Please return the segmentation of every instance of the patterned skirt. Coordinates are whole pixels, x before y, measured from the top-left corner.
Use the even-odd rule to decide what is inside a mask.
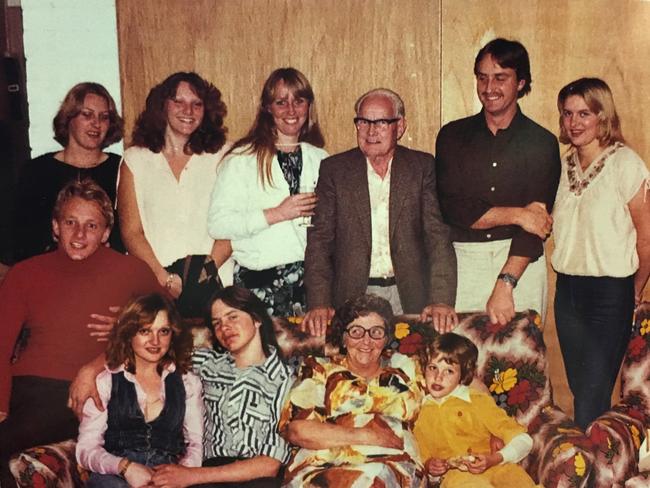
[[[304,273],[304,261],[300,261],[262,270],[251,270],[238,264],[234,268],[234,284],[249,289],[261,300],[267,305],[268,312],[271,316],[286,317],[303,315],[306,310],[305,290],[303,281]]]

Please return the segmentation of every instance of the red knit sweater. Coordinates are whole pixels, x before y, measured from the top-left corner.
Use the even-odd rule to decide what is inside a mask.
[[[73,261],[61,250],[37,256],[17,264],[10,269],[0,286],[0,411],[8,412],[12,376],[29,375],[59,379],[71,380],[82,365],[88,362],[104,351],[106,343],[97,341],[89,335],[91,330],[87,328],[91,313],[109,314],[108,306],[123,305],[131,297],[156,291],[165,293],[146,264],[135,257],[125,256],[102,246],[90,257],[81,261]],[[30,333],[27,345],[14,365],[10,365],[10,357],[22,325],[29,327]]]

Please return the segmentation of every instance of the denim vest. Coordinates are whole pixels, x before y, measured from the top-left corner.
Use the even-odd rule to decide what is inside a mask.
[[[122,455],[126,451],[154,451],[179,456],[185,452],[185,446],[183,432],[183,422],[185,414],[185,405],[186,393],[181,375],[177,372],[169,373],[165,380],[165,403],[158,417],[149,422],[145,421],[144,415],[138,403],[135,385],[124,377],[124,372],[112,373],[112,385],[110,401],[107,406],[108,411],[107,428],[104,437],[106,451],[116,455]]]

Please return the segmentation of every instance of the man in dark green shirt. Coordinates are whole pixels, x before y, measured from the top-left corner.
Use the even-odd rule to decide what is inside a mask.
[[[477,93],[483,107],[479,114],[446,124],[437,136],[436,149],[438,190],[443,216],[451,228],[458,264],[457,311],[486,310],[494,323],[504,324],[514,316],[514,310],[532,308],[544,314],[546,296],[546,267],[543,252],[544,241],[550,233],[552,225],[551,211],[560,175],[560,162],[558,142],[554,135],[523,115],[517,103],[518,99],[530,92],[531,79],[529,58],[524,46],[515,41],[495,39],[481,49],[476,58],[474,68],[477,81]]]

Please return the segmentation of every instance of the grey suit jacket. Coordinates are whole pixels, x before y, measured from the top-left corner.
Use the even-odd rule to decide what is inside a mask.
[[[365,292],[369,276],[371,249],[371,216],[366,157],[356,148],[325,159],[321,164],[317,189],[318,201],[313,219],[314,228],[309,228],[305,260],[305,280],[308,308],[327,306],[339,307],[348,299]],[[391,256],[399,295],[405,313],[419,313],[426,304],[435,303],[455,304],[456,284],[456,260],[450,238],[450,231],[442,219],[436,192],[434,157],[429,154],[397,146],[392,162],[390,188],[389,221]]]

